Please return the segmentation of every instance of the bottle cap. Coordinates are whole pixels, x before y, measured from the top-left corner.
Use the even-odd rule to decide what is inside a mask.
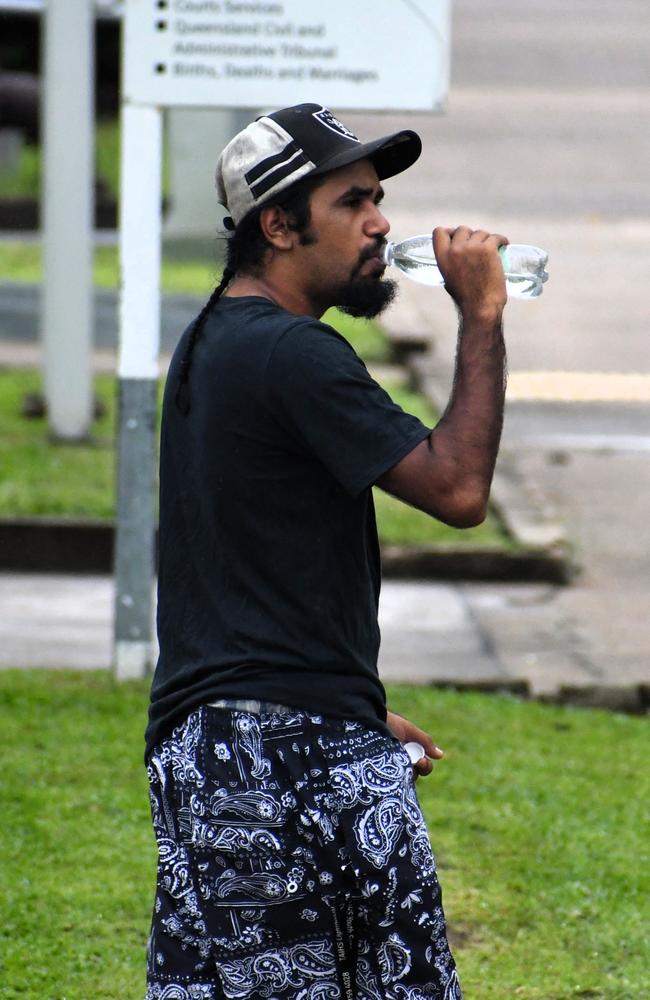
[[[416,742],[408,742],[403,745],[403,748],[407,753],[413,765],[417,764],[422,758],[426,757],[426,753],[423,746]]]

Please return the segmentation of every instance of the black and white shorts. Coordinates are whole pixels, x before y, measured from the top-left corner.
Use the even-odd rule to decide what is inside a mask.
[[[155,749],[148,763],[153,821],[159,852],[157,888],[148,953],[147,1000],[461,1000],[461,992],[447,940],[440,892],[425,823],[416,797],[411,762],[398,740],[354,722],[335,720],[275,706],[260,706],[257,711],[207,705],[197,710]]]

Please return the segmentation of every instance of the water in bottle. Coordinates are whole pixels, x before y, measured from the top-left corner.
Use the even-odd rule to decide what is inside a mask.
[[[549,278],[545,268],[549,258],[545,250],[529,245],[509,244],[501,247],[498,251],[504,268],[508,297],[530,299],[542,295],[543,285]],[[410,278],[420,283],[431,286],[442,286],[444,281],[436,262],[431,235],[427,234],[409,238],[399,243],[387,243],[384,252],[384,260],[387,266],[394,265]]]

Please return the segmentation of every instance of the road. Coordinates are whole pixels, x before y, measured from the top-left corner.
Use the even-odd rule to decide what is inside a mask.
[[[423,135],[425,153],[413,170],[386,183],[386,210],[397,238],[462,221],[545,247],[550,252],[550,279],[539,301],[510,303],[506,315],[510,378],[502,454],[515,457],[530,496],[564,522],[584,571],[574,587],[519,592],[507,587],[463,587],[463,598],[482,631],[485,647],[505,670],[534,677],[536,684],[571,683],[576,670],[602,684],[630,684],[650,680],[650,539],[646,499],[650,491],[650,311],[646,286],[650,267],[650,61],[647,57],[650,7],[641,0],[504,5],[494,0],[455,0],[452,85],[447,116],[415,116],[408,122]],[[433,370],[439,395],[447,390],[454,353],[455,314],[446,295],[404,281],[397,323],[434,338]],[[377,125],[361,114],[353,119],[362,137]],[[404,118],[388,116],[385,129],[404,127]]]

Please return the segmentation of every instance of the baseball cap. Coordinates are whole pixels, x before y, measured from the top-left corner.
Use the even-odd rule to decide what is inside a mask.
[[[236,135],[223,150],[217,164],[216,181],[219,200],[229,211],[233,223],[237,226],[247,213],[306,176],[324,173],[366,158],[373,162],[380,180],[393,176],[405,170],[417,160],[422,149],[420,137],[413,130],[403,130],[366,143],[362,142],[326,108],[319,104],[304,103],[261,116]]]

